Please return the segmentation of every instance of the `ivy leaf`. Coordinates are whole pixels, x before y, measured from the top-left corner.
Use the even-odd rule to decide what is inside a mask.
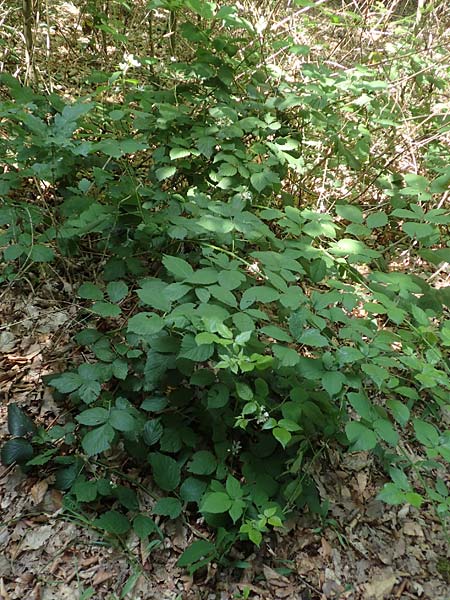
[[[171,457],[158,453],[154,453],[149,456],[149,461],[152,467],[153,476],[156,483],[163,491],[172,491],[179,485],[181,470],[177,462]]]
[[[223,492],[213,492],[208,494],[207,494],[200,508],[201,512],[213,513],[214,514],[219,514],[227,512],[230,508],[233,502],[231,498],[227,494]]]
[[[82,447],[88,456],[99,454],[107,450],[111,447],[111,443],[114,438],[114,430],[107,422],[105,424],[87,433],[82,440]]]

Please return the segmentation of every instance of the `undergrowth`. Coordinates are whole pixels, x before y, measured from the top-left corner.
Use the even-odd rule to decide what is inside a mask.
[[[187,7],[195,17],[177,24],[176,34],[187,60],[161,61],[128,53],[114,73],[93,72],[88,83],[96,89],[74,101],[22,85],[17,79],[3,72],[0,114],[2,280],[13,287],[34,274],[51,276],[45,265],[92,264],[77,290],[81,310],[90,316],[89,325],[75,336],[87,360],[47,379],[59,399],[70,404],[75,420],[39,429],[14,403],[9,406],[8,421],[11,438],[2,448],[2,463],[54,470],[56,487],[66,491],[65,507],[112,535],[123,536],[132,528],[140,538],[162,539],[154,516],[175,519],[200,515],[216,534],[192,543],[178,563],[192,571],[224,556],[239,539],[259,545],[267,532],[281,529],[291,511],[308,510],[324,518],[327,508],[315,488],[312,459],[334,444],[344,452],[373,451],[391,479],[378,495],[388,504],[432,504],[445,522],[450,505],[442,468],[450,459],[450,432],[445,429],[449,390],[450,289],[437,284],[444,265],[450,262],[448,196],[449,177],[448,119],[443,92],[449,80],[448,52],[437,43],[433,51],[419,49],[421,37],[406,32],[410,23],[404,15],[396,24],[403,35],[378,58],[373,49],[352,67],[308,58],[317,53],[292,34],[280,38],[272,21],[200,0],[152,3],[150,9],[169,8],[181,19]],[[153,497],[151,511],[139,509],[143,484],[126,474],[130,464],[152,480],[143,490]],[[358,15],[326,10],[327,22],[339,26]],[[308,10],[298,17],[306,29],[316,27],[320,12]],[[101,18],[92,24],[111,36]],[[100,515],[94,520],[89,516],[94,505]]]

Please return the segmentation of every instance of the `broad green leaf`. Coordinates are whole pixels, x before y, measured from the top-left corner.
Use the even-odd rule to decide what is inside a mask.
[[[241,298],[240,305],[241,310],[244,310],[248,308],[256,302],[266,303],[270,303],[280,298],[280,292],[270,287],[262,285],[263,286],[255,286],[248,289],[243,293]]]
[[[112,281],[108,283],[106,290],[111,302],[113,303],[117,303],[123,300],[127,296],[128,292],[128,286],[122,281]]]
[[[153,419],[148,421],[144,424],[143,433],[143,438],[145,443],[149,446],[156,444],[160,439],[163,433],[163,428],[161,424],[159,419]]]
[[[419,240],[426,238],[434,234],[437,230],[431,225],[426,223],[406,222],[402,226],[403,231],[410,237],[414,239],[415,238]]]
[[[112,317],[117,317],[121,314],[121,310],[119,306],[106,302],[97,301],[93,304],[91,308],[92,312],[100,316],[105,318]]]
[[[71,492],[74,493],[78,502],[91,502],[96,499],[98,491],[97,490],[97,481],[88,481],[83,477],[76,481],[72,487]]]
[[[78,393],[81,399],[87,404],[94,402],[99,396],[101,392],[101,384],[97,381],[88,381],[83,383],[78,389]]]
[[[194,272],[192,267],[188,262],[181,258],[168,255],[165,255],[162,261],[165,267],[170,274],[176,279],[183,280],[188,278],[192,276]]]
[[[88,456],[99,454],[107,450],[111,447],[111,443],[114,437],[114,429],[107,423],[89,432],[83,437],[82,446]]]
[[[187,334],[183,339],[181,345],[179,357],[188,359],[197,362],[203,362],[207,360],[211,357],[214,352],[214,344],[205,344],[197,345],[196,341],[191,335]]]
[[[347,395],[348,400],[355,411],[360,417],[368,421],[372,421],[375,415],[374,410],[371,404],[363,392],[352,392]]]
[[[158,453],[154,453],[149,456],[149,461],[152,467],[152,473],[156,484],[165,491],[172,491],[179,485],[181,469],[177,462],[172,458],[166,455]]]
[[[362,364],[361,368],[372,380],[377,386],[377,387],[381,388],[383,384],[390,376],[389,370],[374,364]]]
[[[272,350],[274,355],[280,362],[282,367],[292,367],[298,364],[300,360],[300,357],[297,351],[293,348],[288,347],[277,344],[272,344]]]
[[[140,539],[144,539],[148,537],[151,533],[156,532],[158,528],[154,521],[149,517],[142,514],[137,514],[133,521],[133,529],[136,534]]]
[[[398,400],[393,399],[389,399],[386,403],[387,406],[391,411],[394,418],[399,424],[401,427],[405,427],[409,420],[410,416],[410,410],[405,404]]]
[[[228,290],[232,290],[237,288],[244,282],[246,278],[244,274],[239,271],[235,270],[224,270],[219,273],[218,278],[218,282],[220,286]]]
[[[371,213],[367,216],[366,221],[367,227],[373,229],[381,227],[385,227],[388,223],[388,218],[387,214],[383,211]]]
[[[164,293],[167,285],[166,283],[159,279],[153,278],[149,278],[141,282],[141,289],[137,289],[137,294],[143,303],[156,309],[165,312],[169,311],[171,308],[171,303]]]
[[[386,419],[378,419],[373,422],[373,427],[375,431],[380,437],[384,441],[390,445],[394,447],[398,444],[399,439],[399,435],[395,430],[391,422]]]
[[[434,425],[431,424],[419,419],[414,419],[413,422],[414,430],[418,441],[428,447],[436,447],[439,443],[439,433]]]
[[[161,182],[162,181],[171,177],[176,173],[176,167],[174,166],[167,166],[165,167],[161,167],[156,170],[156,174],[157,180]]]
[[[116,408],[112,408],[110,412],[109,420],[109,424],[115,429],[119,431],[126,432],[134,430],[136,426],[136,421],[132,415],[126,410]]]
[[[1,461],[4,466],[8,466],[15,463],[22,465],[32,458],[33,454],[33,447],[28,441],[20,437],[18,438],[10,439],[3,444],[1,450]]]
[[[94,524],[97,527],[103,529],[109,533],[117,535],[123,535],[128,532],[131,526],[127,518],[122,514],[117,511],[111,510],[113,511],[108,511],[102,514],[99,518],[95,519]]]
[[[220,514],[228,511],[232,504],[232,499],[226,493],[222,492],[214,492],[207,494],[200,508],[201,512],[204,512],[216,514]]]
[[[153,335],[160,332],[164,328],[165,324],[164,320],[157,314],[148,312],[141,312],[128,319],[128,332],[140,335]]]
[[[55,378],[51,378],[50,385],[56,388],[59,392],[67,394],[72,392],[76,390],[83,384],[83,380],[78,373],[65,373]]]
[[[243,492],[241,485],[237,479],[231,475],[228,475],[226,482],[226,490],[228,494],[231,498],[236,499],[242,498]]]
[[[197,540],[190,545],[182,554],[176,563],[178,567],[187,567],[205,558],[214,556],[216,552],[215,546],[213,543],[206,540]]]
[[[165,396],[156,396],[158,397],[147,398],[143,401],[140,407],[143,410],[150,412],[158,412],[162,410],[167,407],[168,403],[168,398]]]
[[[286,429],[282,427],[274,427],[276,428],[272,429],[272,433],[275,439],[285,448],[291,439],[291,433]]]
[[[309,346],[316,347],[324,347],[329,346],[330,342],[326,337],[321,334],[319,330],[314,328],[305,329],[302,334],[298,340],[299,343]]]
[[[217,462],[216,459],[212,453],[208,451],[199,451],[194,453],[188,467],[188,471],[195,474],[200,475],[211,475],[215,470],[217,466]]]
[[[78,295],[80,298],[92,300],[99,300],[99,301],[103,300],[104,296],[103,292],[95,285],[91,283],[83,283],[78,290]]]
[[[191,155],[191,151],[185,148],[175,147],[177,148],[172,148],[169,153],[171,160],[174,160],[187,157]]]
[[[287,342],[292,342],[292,337],[283,329],[274,325],[269,325],[261,328],[259,331],[264,334],[278,341]]]
[[[109,417],[109,411],[100,407],[89,409],[82,412],[74,418],[83,425],[94,426],[100,425],[107,422]]]
[[[398,487],[395,483],[386,483],[381,491],[376,498],[388,504],[395,505],[399,505],[405,502],[405,492]]]
[[[205,491],[207,486],[207,482],[197,478],[191,477],[187,477],[183,482],[180,488],[180,495],[185,502],[196,502],[198,505]]]
[[[364,451],[373,449],[377,443],[377,437],[375,433],[361,423],[356,421],[352,421],[346,425],[345,430],[350,443],[352,444],[351,451]]]
[[[355,223],[362,224],[363,222],[363,215],[362,211],[358,206],[352,205],[336,205],[336,212],[339,216],[348,221]]]
[[[327,391],[330,396],[334,396],[340,392],[346,380],[346,376],[337,371],[328,371],[323,374],[321,381],[323,388]]]
[[[10,435],[19,437],[36,432],[36,427],[31,419],[14,403],[10,403],[8,406],[7,420],[8,426],[8,431]]]
[[[42,245],[36,245],[32,247],[30,255],[30,259],[35,262],[48,262],[52,261],[55,257],[55,253],[50,247]]]
[[[182,511],[182,506],[180,501],[176,498],[166,497],[168,498],[162,498],[157,501],[152,510],[153,514],[157,515],[166,516],[172,519],[176,519],[180,515]]]

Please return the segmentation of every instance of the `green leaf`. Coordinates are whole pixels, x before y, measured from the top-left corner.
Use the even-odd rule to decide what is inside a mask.
[[[59,392],[67,394],[72,392],[76,390],[83,384],[83,380],[78,373],[65,373],[55,378],[51,378],[50,385],[56,388]]]
[[[218,279],[219,273],[215,269],[207,267],[207,268],[198,269],[186,278],[186,281],[193,284],[204,285],[210,285],[216,283]]]
[[[114,437],[114,429],[107,423],[87,433],[82,440],[82,447],[88,456],[99,454],[107,450],[111,447],[111,443]]]
[[[158,181],[162,181],[171,177],[176,173],[176,167],[174,166],[165,166],[167,167],[162,167],[157,169],[155,173]]]
[[[291,367],[296,365],[300,362],[300,357],[297,351],[293,348],[282,346],[278,344],[273,344],[272,349],[274,355],[280,362],[282,367]]]
[[[415,238],[419,240],[426,238],[434,234],[436,230],[432,225],[426,223],[406,222],[402,226],[403,231],[410,237],[414,239]]]
[[[78,290],[78,295],[80,298],[92,300],[103,300],[104,296],[103,292],[101,291],[99,287],[91,283],[83,283]]]
[[[133,521],[133,529],[136,534],[140,539],[144,539],[148,537],[151,533],[156,532],[158,528],[154,521],[149,517],[142,514],[137,514]]]
[[[165,491],[172,491],[180,484],[180,474],[181,472],[180,467],[174,459],[168,456],[158,453],[154,453],[149,456],[149,461],[152,467],[153,477],[158,486]]]
[[[160,419],[153,419],[148,421],[144,424],[143,433],[143,439],[145,443],[149,446],[156,444],[160,439],[163,433],[163,428],[159,420]]]
[[[408,407],[400,401],[393,399],[389,399],[386,403],[387,406],[391,411],[394,418],[399,424],[401,427],[405,427],[409,421],[410,415],[410,411]]]
[[[242,498],[243,494],[243,489],[242,491],[241,485],[237,479],[231,475],[228,475],[226,482],[226,490],[231,499],[238,499]]]
[[[205,344],[197,345],[195,339],[189,334],[184,336],[181,346],[179,357],[188,359],[192,361],[199,362],[203,362],[207,360],[211,357],[214,352],[214,344]]]
[[[176,519],[180,515],[182,511],[182,506],[180,501],[176,498],[167,497],[159,499],[155,505],[152,510],[153,514],[157,515],[166,516],[172,519]]]
[[[386,419],[378,419],[373,422],[373,426],[375,431],[380,437],[380,438],[386,442],[390,445],[394,447],[398,444],[399,439],[399,435],[395,430],[391,422]]]
[[[212,558],[215,554],[215,545],[207,540],[197,540],[190,545],[182,554],[176,563],[178,567],[186,567],[191,565],[203,559],[210,557]]]
[[[121,281],[112,281],[108,283],[106,290],[109,297],[112,303],[117,303],[123,300],[127,296],[128,292],[128,287],[125,282]]]
[[[379,211],[371,214],[367,216],[366,222],[367,226],[371,229],[382,227],[385,227],[388,223],[388,218],[387,214],[383,211]]]
[[[329,346],[330,342],[326,337],[321,334],[319,330],[314,328],[305,329],[302,334],[298,340],[299,343],[309,346],[316,347],[324,347]]]
[[[375,433],[361,423],[356,421],[352,421],[346,425],[345,430],[350,443],[352,444],[351,451],[364,451],[373,449],[377,443],[377,437]]]
[[[117,511],[113,510],[112,511],[108,511],[102,514],[99,518],[95,519],[94,524],[97,527],[103,529],[109,533],[117,535],[123,535],[128,532],[131,526],[127,518],[122,514]]]
[[[109,417],[109,411],[100,407],[89,409],[82,412],[74,418],[83,425],[93,426],[97,426],[107,422]]]
[[[396,484],[392,483],[386,483],[381,491],[376,498],[388,504],[393,505],[399,505],[405,502],[405,494]]]
[[[241,310],[244,310],[248,308],[256,302],[269,303],[279,299],[280,297],[280,292],[270,287],[262,285],[263,286],[255,286],[248,289],[243,293],[241,298],[240,305]]]
[[[185,158],[191,155],[191,151],[185,148],[182,148],[178,147],[176,148],[172,148],[169,153],[170,159],[172,160],[176,160],[181,158]]]
[[[342,218],[348,221],[355,223],[362,224],[363,222],[363,215],[362,211],[358,206],[352,205],[336,205],[336,213]]]
[[[33,454],[33,448],[29,442],[22,438],[14,438],[4,443],[1,449],[1,461],[4,466],[9,466],[16,462],[17,464],[22,465],[32,458]]]
[[[188,467],[188,471],[195,474],[202,475],[211,475],[215,470],[217,466],[217,462],[216,459],[212,453],[208,451],[199,451],[193,454],[191,461]]]
[[[128,332],[140,335],[153,335],[160,332],[164,328],[165,324],[164,319],[155,313],[145,312],[141,312],[128,319]]]
[[[158,396],[160,397],[147,398],[143,401],[140,407],[143,410],[150,412],[158,412],[162,410],[167,407],[168,403],[168,398],[164,396]]]
[[[8,431],[10,435],[19,437],[36,432],[36,427],[31,419],[14,403],[10,403],[8,406],[7,420],[8,426]]]
[[[361,368],[372,380],[376,384],[378,388],[381,388],[384,382],[389,379],[390,375],[388,370],[384,368],[374,364],[362,364]]]
[[[81,399],[87,404],[94,402],[99,396],[101,392],[101,384],[96,381],[88,381],[90,382],[85,382],[78,388],[78,393]]]
[[[188,278],[192,276],[194,272],[193,269],[189,263],[183,259],[176,257],[168,255],[164,255],[162,262],[169,273],[176,279],[183,280]]]
[[[132,431],[136,428],[136,421],[132,415],[126,410],[116,408],[112,408],[110,414],[108,423],[115,429],[119,431],[125,432]]]
[[[285,448],[291,439],[291,433],[286,429],[282,427],[275,427],[272,431],[272,433],[275,439]]]
[[[273,172],[267,168],[262,171],[252,174],[250,178],[250,182],[257,192],[262,192],[265,188],[270,186],[275,183],[279,182],[278,176]]]
[[[165,312],[169,311],[171,308],[171,303],[164,293],[167,286],[167,284],[159,279],[153,278],[149,278],[141,282],[141,289],[137,289],[137,294],[143,303],[156,309]]]
[[[416,437],[418,441],[428,447],[436,447],[439,443],[439,433],[435,427],[431,424],[419,419],[413,419],[413,425]]]
[[[88,481],[83,477],[74,483],[70,492],[74,493],[78,502],[90,502],[94,500],[97,496],[97,485],[96,481]]]
[[[205,512],[209,513],[218,514],[224,513],[228,511],[232,504],[232,500],[226,493],[222,492],[213,492],[208,494],[207,494],[200,508],[201,512]]]
[[[112,317],[117,317],[121,314],[121,310],[119,306],[106,302],[96,302],[91,306],[91,311],[100,316],[105,318]]]
[[[352,392],[347,395],[348,400],[355,411],[360,417],[368,421],[372,421],[374,416],[374,410],[372,406],[363,392]]]
[[[346,380],[346,376],[337,371],[328,371],[323,374],[321,380],[323,388],[327,391],[330,396],[334,396],[340,392]]]
[[[183,483],[180,488],[180,495],[185,502],[195,502],[198,504],[204,493],[207,486],[207,482],[193,477],[188,477]]]
[[[48,262],[52,261],[55,257],[55,253],[50,247],[43,245],[36,245],[32,247],[30,255],[30,259],[35,262]]]
[[[260,332],[278,341],[288,342],[286,343],[292,342],[292,338],[285,330],[273,325],[269,325],[261,328]]]

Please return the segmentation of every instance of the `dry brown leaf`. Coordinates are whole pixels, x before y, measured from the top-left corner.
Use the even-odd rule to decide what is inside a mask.
[[[388,571],[374,578],[371,582],[366,584],[365,587],[364,600],[382,600],[390,595],[394,586],[396,583],[396,576],[391,573],[393,572]]]
[[[42,501],[47,491],[48,487],[48,483],[46,480],[42,480],[33,485],[30,491],[32,497],[35,505]]]

